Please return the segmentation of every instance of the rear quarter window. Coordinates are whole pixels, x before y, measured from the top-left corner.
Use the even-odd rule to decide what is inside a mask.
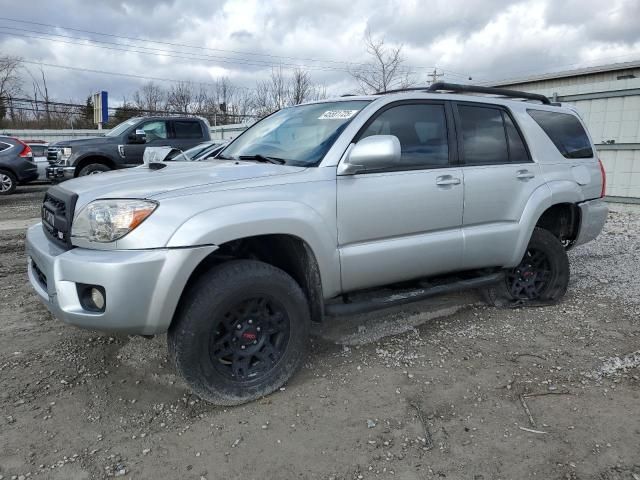
[[[571,114],[540,110],[529,109],[527,112],[543,130],[563,156],[570,159],[581,158],[592,158],[594,154],[587,134],[577,117]]]
[[[199,122],[191,121],[174,121],[174,125],[175,137],[179,139],[195,139],[202,138],[203,134],[201,126]]]

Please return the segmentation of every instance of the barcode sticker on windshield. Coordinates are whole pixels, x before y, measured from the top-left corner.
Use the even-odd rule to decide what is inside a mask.
[[[328,110],[323,113],[318,119],[348,119],[354,116],[360,110]]]

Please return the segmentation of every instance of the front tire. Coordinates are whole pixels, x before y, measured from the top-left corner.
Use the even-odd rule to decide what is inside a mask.
[[[203,275],[189,290],[168,333],[168,347],[178,372],[201,398],[218,405],[235,405],[251,401],[272,393],[286,382],[302,364],[308,352],[310,317],[307,300],[300,286],[285,272],[269,264],[252,260],[235,260],[221,264]]]
[[[14,193],[16,189],[17,185],[17,180],[15,176],[11,172],[4,170],[0,170],[0,195],[8,195]]]
[[[488,303],[495,306],[501,307],[531,303],[550,304],[559,301],[565,294],[567,290],[570,276],[569,260],[565,249],[560,240],[547,230],[536,227],[533,232],[523,259],[517,267],[505,271],[505,279],[494,286],[482,290],[483,296]]]
[[[79,172],[78,176],[84,176],[103,173],[112,170],[107,166],[103,164],[95,163],[94,164],[90,164],[83,167]]]

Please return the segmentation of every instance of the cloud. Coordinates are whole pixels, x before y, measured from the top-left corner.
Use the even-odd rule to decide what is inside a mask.
[[[406,65],[424,83],[436,65],[449,81],[463,81],[470,76],[479,81],[506,78],[597,63],[634,60],[640,58],[640,30],[636,27],[640,14],[640,3],[636,0],[612,0],[604,4],[598,0],[568,0],[561,2],[550,0],[485,0],[479,3],[460,0],[390,0],[383,2],[372,0],[311,0],[292,2],[269,0],[132,0],[100,2],[73,0],[16,2],[12,0],[0,0],[0,16],[62,26],[58,28],[0,19],[0,53],[22,56],[26,60],[72,67],[125,73],[131,75],[211,83],[221,76],[228,76],[237,85],[253,88],[257,80],[266,78],[274,67],[289,69],[299,66],[308,69],[314,81],[326,85],[328,92],[338,94],[354,90],[355,86],[347,71],[348,66],[369,61],[362,40],[367,29],[391,46],[402,46]],[[107,89],[114,101],[130,96],[146,80],[48,67],[44,67],[52,96],[59,99],[83,101],[90,92]],[[151,43],[128,40],[122,37],[142,38],[162,43]],[[104,32],[107,36],[81,32],[77,30]],[[39,67],[28,64],[30,71],[37,71]],[[93,44],[87,38],[105,43]]]

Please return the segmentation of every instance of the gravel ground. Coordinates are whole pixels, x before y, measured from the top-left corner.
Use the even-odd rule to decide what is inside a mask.
[[[483,306],[475,293],[448,296],[385,312],[329,321],[315,329],[312,354],[300,373],[282,390],[258,402],[234,408],[212,407],[191,394],[167,361],[164,336],[148,340],[137,337],[114,336],[76,329],[51,318],[26,283],[23,227],[0,224],[0,479],[178,478],[185,479],[471,479],[563,479],[640,480],[640,241],[640,208],[614,205],[605,231],[597,241],[571,251],[572,282],[564,302],[552,307],[504,310]],[[8,198],[0,198],[0,223],[37,217],[42,188],[32,187]]]

